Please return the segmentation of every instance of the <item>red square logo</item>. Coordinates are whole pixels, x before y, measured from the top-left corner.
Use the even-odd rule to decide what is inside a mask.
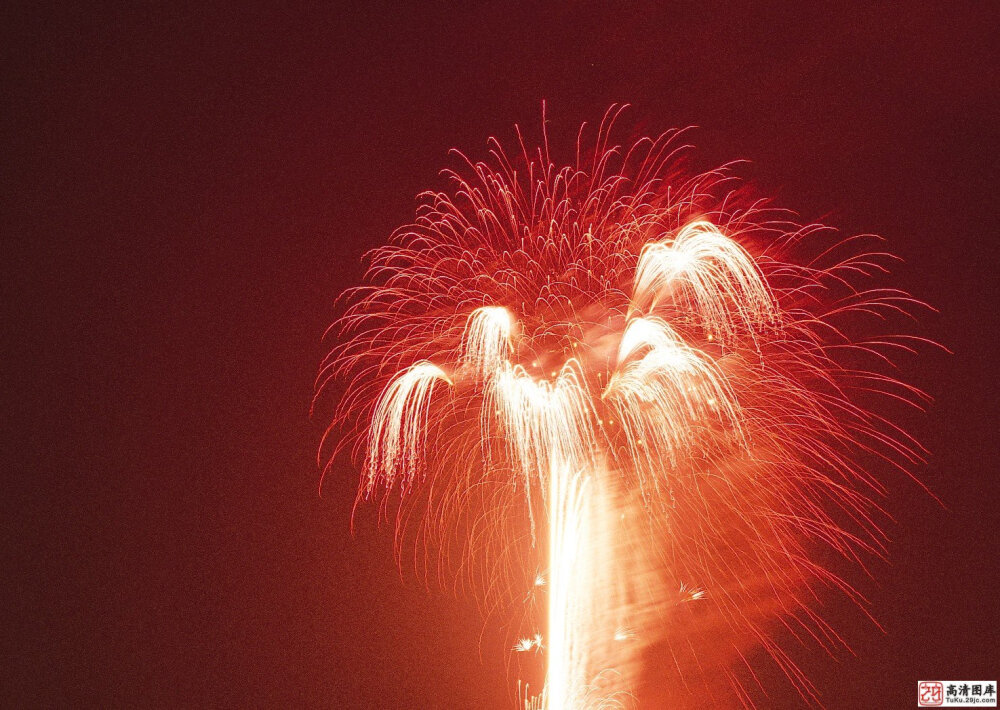
[[[944,688],[942,682],[930,681],[921,681],[918,685],[918,707],[938,707],[943,705],[944,695]]]

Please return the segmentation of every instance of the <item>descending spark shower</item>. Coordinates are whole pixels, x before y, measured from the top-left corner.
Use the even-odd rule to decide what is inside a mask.
[[[872,322],[893,323],[917,304],[903,292],[871,285],[892,257],[866,247],[872,238],[833,239],[827,227],[795,225],[784,213],[748,197],[727,168],[689,174],[677,131],[620,148],[609,139],[621,107],[610,110],[592,137],[581,127],[572,164],[560,168],[551,157],[548,137],[532,150],[518,131],[518,152],[510,156],[491,138],[490,159],[445,172],[451,191],[423,193],[416,220],[371,254],[367,285],[347,292],[336,346],[320,372],[318,392],[339,381],[339,407],[324,454],[328,469],[340,448],[351,446],[363,469],[358,502],[381,495],[397,509],[397,552],[410,537],[429,571],[451,574],[475,591],[488,613],[511,618],[513,651],[523,668],[544,664],[544,683],[519,683],[518,703],[532,710],[628,707],[649,696],[673,707],[750,700],[745,680],[762,657],[776,664],[808,703],[816,693],[775,634],[832,648],[845,642],[817,612],[819,593],[840,592],[864,610],[866,602],[836,571],[838,559],[859,567],[885,547],[876,519],[884,486],[868,471],[876,460],[904,470],[919,459],[919,447],[875,408],[880,397],[920,404],[923,394],[881,373],[894,352],[912,351],[916,337],[857,334]],[[667,659],[651,670],[649,658]]]

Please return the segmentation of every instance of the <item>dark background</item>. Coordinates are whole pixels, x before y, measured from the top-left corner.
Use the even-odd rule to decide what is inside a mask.
[[[597,120],[612,101],[634,104],[622,124],[651,132],[692,124],[704,167],[737,157],[753,161],[742,173],[808,220],[823,219],[847,232],[879,232],[903,259],[895,281],[941,310],[919,329],[955,352],[907,360],[903,374],[937,398],[928,415],[911,425],[934,454],[919,476],[943,500],[943,507],[911,483],[893,481],[890,561],[873,565],[876,583],[862,582],[885,633],[832,602],[827,612],[856,651],[833,660],[808,648],[794,654],[829,708],[913,707],[918,678],[996,679],[1000,674],[996,375],[997,309],[997,3],[880,3],[877,9],[797,2],[740,6],[623,3],[614,11],[576,3],[401,7],[388,3],[350,11],[324,3],[205,9],[198,2],[132,6],[4,5],[2,156],[4,348],[3,633],[0,704],[31,707],[191,707],[510,708],[501,643],[484,629],[471,601],[434,591],[394,567],[389,533],[365,518],[353,538],[348,528],[356,474],[339,468],[318,497],[315,451],[324,422],[307,419],[312,386],[336,294],[361,277],[360,255],[412,216],[415,193],[434,184],[452,146],[481,157],[489,134],[511,140],[513,122],[537,127],[545,98],[555,140],[568,148],[580,120]],[[799,707],[791,686],[765,673],[759,707]]]

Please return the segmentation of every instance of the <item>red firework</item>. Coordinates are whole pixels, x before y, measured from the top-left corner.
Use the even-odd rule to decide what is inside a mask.
[[[363,470],[358,501],[398,496],[397,540],[413,540],[439,574],[457,573],[493,611],[517,615],[522,633],[511,642],[516,652],[545,659],[546,681],[540,693],[524,692],[520,701],[532,708],[620,707],[657,702],[682,707],[750,699],[740,669],[756,647],[776,662],[807,701],[817,701],[812,685],[775,638],[774,628],[832,649],[844,642],[818,612],[818,593],[831,588],[865,606],[863,598],[836,573],[827,550],[857,566],[885,551],[878,523],[883,486],[869,470],[879,460],[905,471],[919,460],[919,446],[876,409],[881,398],[921,405],[921,392],[884,374],[896,353],[912,351],[920,339],[905,335],[859,336],[872,323],[893,323],[920,304],[901,291],[876,285],[893,259],[870,237],[839,239],[821,224],[799,225],[764,201],[751,201],[726,167],[699,174],[686,173],[678,130],[617,147],[609,135],[623,108],[611,108],[590,140],[581,126],[572,163],[561,167],[550,157],[548,139],[532,151],[518,132],[519,154],[509,155],[491,138],[489,159],[444,172],[449,189],[423,193],[416,219],[371,253],[366,284],[345,294],[345,311],[334,327],[340,340],[319,373],[318,390],[343,382],[338,413],[321,454],[328,471],[338,450],[350,446]],[[654,682],[644,670],[653,657],[666,664]]]

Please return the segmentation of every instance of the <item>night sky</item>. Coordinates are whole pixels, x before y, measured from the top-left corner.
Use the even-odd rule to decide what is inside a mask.
[[[746,5],[623,3],[614,12],[576,3],[497,3],[491,7],[377,4],[350,11],[328,4],[275,3],[277,9],[178,3],[124,7],[31,3],[3,9],[2,201],[4,336],[3,638],[0,704],[11,707],[511,708],[506,641],[484,626],[472,600],[431,588],[394,565],[390,531],[363,514],[353,537],[348,526],[358,474],[344,463],[327,480],[320,498],[315,454],[325,421],[308,418],[312,389],[337,294],[362,278],[362,254],[412,217],[417,191],[444,185],[438,174],[453,147],[483,158],[487,136],[513,140],[513,123],[537,128],[545,100],[554,143],[570,148],[580,121],[596,121],[614,101],[633,104],[621,124],[645,133],[694,124],[699,166],[746,158],[741,174],[806,220],[823,220],[847,233],[877,232],[903,260],[892,281],[940,310],[921,319],[916,332],[948,347],[903,360],[902,376],[936,397],[929,413],[904,422],[933,453],[918,475],[942,503],[903,477],[890,477],[890,559],[871,563],[874,580],[857,580],[884,632],[835,599],[824,610],[856,652],[831,659],[811,646],[794,652],[828,708],[914,707],[917,679],[995,679],[1000,675],[996,370],[997,322],[998,6],[994,3],[879,3],[877,10],[801,2]],[[803,706],[789,683],[765,673],[756,700],[761,709]]]

